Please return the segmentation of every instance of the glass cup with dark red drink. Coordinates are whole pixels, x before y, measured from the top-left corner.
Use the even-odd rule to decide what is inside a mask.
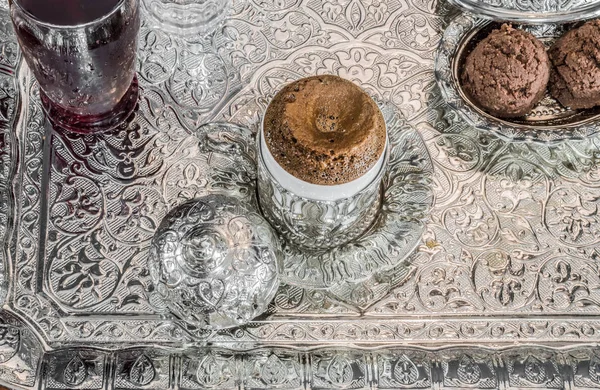
[[[139,0],[10,0],[10,11],[21,49],[28,64],[39,84],[42,103],[45,111],[53,124],[75,132],[86,133],[109,130],[123,123],[135,108],[138,96],[138,86],[135,70],[136,62],[137,40],[140,24]]]

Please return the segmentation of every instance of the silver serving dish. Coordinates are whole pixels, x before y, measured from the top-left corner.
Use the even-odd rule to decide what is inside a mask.
[[[139,71],[142,95],[136,116],[124,127],[104,136],[72,136],[50,132],[42,115],[36,89],[15,42],[4,1],[0,1],[0,222],[2,282],[7,293],[0,317],[0,384],[13,389],[213,389],[316,388],[320,389],[599,388],[600,294],[599,259],[600,139],[598,135],[551,144],[506,142],[493,133],[476,130],[448,108],[435,84],[432,60],[453,10],[442,1],[235,0],[231,15],[212,36],[184,40],[144,25],[140,36]],[[429,153],[406,154],[401,173],[419,182],[424,162],[431,161],[433,203],[413,256],[358,283],[345,281],[326,290],[282,284],[266,313],[246,326],[220,331],[202,330],[179,321],[164,321],[151,295],[146,253],[159,223],[169,211],[189,199],[216,192],[255,202],[256,160],[253,135],[274,92],[287,81],[320,73],[334,73],[356,81],[380,102],[390,101],[407,121],[402,134]],[[202,123],[224,121],[242,125],[234,132]]]
[[[478,42],[484,38],[493,30],[499,28],[502,24],[479,18],[472,15],[463,14],[452,20],[444,33],[436,56],[435,73],[438,84],[445,100],[467,123],[481,130],[493,132],[500,136],[513,141],[555,142],[567,139],[582,139],[593,135],[600,131],[600,108],[574,110],[565,108],[547,93],[544,99],[526,116],[512,119],[497,118],[486,112],[462,89],[460,75],[466,58]],[[543,25],[512,25],[531,33],[549,47],[553,42],[571,28],[573,24],[555,24],[547,23]]]
[[[502,21],[506,20],[531,24],[562,23],[576,21],[596,17],[600,15],[600,3],[596,0],[548,0],[544,1],[534,0],[450,0],[450,2],[456,5],[465,11],[490,19]]]

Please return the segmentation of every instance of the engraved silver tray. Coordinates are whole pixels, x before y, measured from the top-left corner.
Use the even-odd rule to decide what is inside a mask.
[[[104,136],[61,135],[51,132],[41,113],[36,87],[19,54],[4,1],[0,1],[0,221],[2,284],[7,294],[0,317],[0,384],[19,389],[281,389],[600,388],[600,213],[600,137],[550,144],[510,143],[467,126],[444,102],[434,80],[433,59],[446,25],[456,12],[442,2],[413,0],[235,0],[230,18],[210,37],[184,40],[146,27],[142,28],[139,70],[143,90],[138,112],[127,126]],[[395,104],[416,137],[425,145],[433,163],[433,205],[418,247],[409,261],[357,285],[349,283],[334,289],[309,289],[283,284],[267,313],[248,326],[217,332],[204,331],[156,316],[144,251],[163,215],[178,202],[215,189],[252,197],[252,177],[241,168],[236,175],[224,177],[228,167],[245,162],[243,149],[226,132],[198,141],[202,123],[218,121],[233,122],[254,130],[274,91],[283,83],[307,74],[335,73],[360,83],[377,99]],[[218,174],[207,178],[207,164]]]

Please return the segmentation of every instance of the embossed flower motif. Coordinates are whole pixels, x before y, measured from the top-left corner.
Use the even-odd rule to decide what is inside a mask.
[[[490,284],[492,294],[495,300],[503,306],[507,306],[513,303],[515,299],[515,295],[522,291],[522,279],[525,273],[525,264],[516,265],[510,255],[503,252],[495,251],[489,252],[483,262],[488,267],[493,279]],[[482,291],[488,291],[486,286]]]
[[[576,202],[569,204],[565,204],[563,207],[554,209],[563,225],[561,229],[572,241],[577,242],[584,234],[591,233],[590,229],[596,222],[596,216],[598,213],[598,207],[596,206],[589,207],[584,206],[581,196],[577,196]]]
[[[540,289],[543,288],[550,293],[547,293],[544,302],[553,308],[565,308],[575,303],[582,304],[587,301],[590,294],[590,285],[594,284],[587,279],[586,274],[590,276],[594,273],[588,273],[584,270],[583,272],[576,267],[572,267],[571,262],[566,258],[559,258],[557,261],[546,264],[541,270]]]
[[[273,20],[269,28],[269,36],[271,43],[279,48],[291,49],[300,45],[308,40],[311,34],[312,28],[310,20],[307,16],[293,16],[289,15],[280,20]]]
[[[360,305],[366,305],[374,299],[375,295],[371,289],[365,285],[361,285],[357,288],[351,292],[351,299],[355,302]]]
[[[165,81],[172,73],[176,62],[169,59],[176,58],[176,49],[168,36],[162,32],[151,30],[146,33],[140,40],[140,49],[138,54],[139,74],[151,83],[159,83]]]
[[[359,84],[363,84],[374,78],[375,74],[375,69],[377,66],[378,54],[373,51],[362,48],[353,48],[346,52],[340,52],[336,53],[338,57],[341,67],[338,71],[338,75],[343,78],[354,81]]]
[[[445,161],[454,169],[460,172],[466,171],[472,168],[478,159],[479,153],[477,146],[470,141],[456,136],[450,135],[441,137],[436,141],[436,145],[439,155],[437,156]]]
[[[72,302],[82,302],[87,295],[91,294],[95,300],[100,301],[104,299],[103,287],[117,277],[113,263],[107,260],[97,259],[92,259],[86,254],[85,249],[81,249],[78,253],[76,261],[71,261],[66,264],[63,269],[55,271],[56,275],[60,276],[57,285],[59,292],[69,291],[73,293]]]
[[[223,35],[227,40],[225,46],[230,54],[229,54],[234,60],[238,60],[241,58],[246,59],[251,62],[250,59],[254,56],[252,55],[260,49],[256,45],[256,41],[253,33],[246,33],[242,32],[237,28],[233,26],[225,26],[222,31]]]
[[[457,279],[460,279],[460,269],[446,269],[439,267],[435,267],[427,277],[427,281],[423,285],[424,292],[428,290],[423,297],[428,299],[424,303],[431,309],[439,308],[447,305],[453,308],[467,307],[470,303],[463,298]]]
[[[504,172],[505,177],[499,180],[499,186],[496,190],[496,192],[501,199],[506,200],[507,203],[497,207],[499,207],[506,211],[512,212],[518,207],[523,200],[533,198],[534,185],[533,175],[537,176],[541,173],[535,169],[530,172],[525,172],[519,163],[510,163],[506,168]]]

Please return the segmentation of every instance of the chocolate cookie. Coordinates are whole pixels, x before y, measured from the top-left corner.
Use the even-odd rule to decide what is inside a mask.
[[[556,41],[549,51],[549,56],[554,66],[551,76],[550,93],[555,98],[564,106],[574,109],[590,108],[600,104],[600,20],[593,20],[576,29],[570,31]]]
[[[386,130],[384,118],[376,103],[361,88],[349,81],[336,76],[324,75],[298,80],[286,86],[278,93],[270,104],[265,115],[264,128],[265,141],[273,157],[287,172],[300,179],[310,183],[322,185],[336,185],[353,181],[368,172],[377,162],[384,150],[386,141]]]
[[[543,44],[531,34],[504,24],[501,28],[493,31],[485,38],[477,44],[475,48],[467,57],[461,78],[464,90],[487,112],[495,116],[505,118],[517,117],[527,114],[544,96],[548,83],[551,65]]]

